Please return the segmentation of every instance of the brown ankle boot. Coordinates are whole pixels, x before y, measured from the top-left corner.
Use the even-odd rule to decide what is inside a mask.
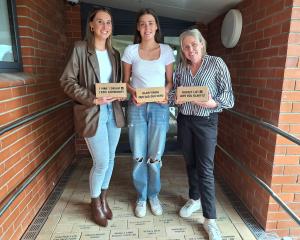
[[[111,220],[113,215],[111,210],[108,204],[107,199],[107,190],[103,190],[103,188],[101,191],[100,198],[102,206],[103,211],[105,214],[107,219]]]
[[[91,209],[92,217],[96,224],[100,225],[101,226],[105,227],[109,224],[108,223],[105,213],[103,211],[101,202],[99,198],[91,198]]]

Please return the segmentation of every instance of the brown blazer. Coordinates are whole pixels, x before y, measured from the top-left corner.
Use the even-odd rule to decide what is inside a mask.
[[[100,70],[94,46],[88,46],[87,41],[80,41],[75,43],[73,51],[69,60],[60,79],[61,85],[68,96],[74,100],[74,105],[73,109],[74,113],[74,119],[75,129],[77,133],[84,137],[91,137],[95,135],[98,126],[98,122],[100,111],[100,107],[94,104],[93,102],[95,98],[95,82],[101,82]],[[120,56],[119,52],[115,49],[115,53],[109,53],[109,57],[112,65],[112,82],[120,82],[122,79]],[[123,112],[119,101],[113,101],[113,109],[117,127],[123,127],[125,123]]]

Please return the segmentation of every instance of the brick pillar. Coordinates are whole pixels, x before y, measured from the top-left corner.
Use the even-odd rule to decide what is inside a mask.
[[[66,31],[66,35],[68,39],[69,44],[72,45],[74,42],[82,39],[81,24],[80,5],[70,6],[72,5],[66,4],[65,7],[65,13]]]
[[[299,138],[300,138],[300,1],[294,1],[292,6],[291,21],[289,25],[285,66],[282,88],[281,104],[279,112],[279,127]],[[300,146],[296,145],[282,137],[278,137],[276,141],[276,148],[273,169],[273,174],[271,182],[273,188],[283,199],[292,210],[300,217]],[[294,239],[300,239],[300,228],[272,199],[270,202],[267,218],[269,229],[277,231],[281,236],[285,236],[289,235],[294,237]]]
[[[221,25],[224,16],[219,17],[208,25],[208,53],[214,55],[221,56],[229,66],[232,77],[233,87],[236,100],[235,110],[263,120],[299,136],[299,108],[296,107],[299,100],[299,35],[299,6],[299,1],[288,0],[284,1],[245,0],[235,8],[241,11],[243,18],[243,25],[242,34],[238,44],[235,48],[227,49],[222,46],[220,39]],[[242,161],[246,166],[265,182],[290,206],[299,214],[299,148],[271,132],[225,111],[220,117],[219,144],[235,157]],[[267,231],[276,231],[280,236],[297,235],[299,229],[292,224],[291,218],[284,214],[274,202],[270,196],[219,151],[216,155],[216,165],[217,173],[226,181],[245,204],[256,219]]]
[[[68,19],[65,9],[66,6],[62,0],[44,1],[16,0],[18,26],[20,35],[21,51],[24,73],[0,74],[0,127],[31,114],[62,102],[67,99],[59,84],[59,77],[64,66],[69,40],[66,33],[72,32],[68,26],[78,23],[73,22],[65,23]],[[0,136],[0,205],[14,190],[21,183],[41,164],[53,154],[74,132],[73,126],[72,107],[67,107],[46,115],[12,130]],[[75,153],[74,148],[75,144],[72,140],[13,202],[0,219],[0,239],[11,240],[20,238],[31,222],[51,192],[65,170],[73,161]],[[69,38],[75,39],[78,34],[77,28]],[[76,6],[77,14],[80,7]]]

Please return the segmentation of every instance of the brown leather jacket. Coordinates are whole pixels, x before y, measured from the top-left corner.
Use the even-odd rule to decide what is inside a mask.
[[[60,79],[61,85],[68,96],[74,100],[74,108],[73,106],[74,115],[75,131],[84,137],[91,137],[95,135],[97,128],[100,111],[100,107],[94,104],[93,101],[95,97],[95,82],[101,82],[100,70],[94,46],[88,46],[87,41],[80,41],[75,43],[73,51],[70,58]],[[122,78],[120,55],[116,49],[114,54],[108,54],[112,65],[112,82],[120,82]],[[120,102],[114,100],[113,107],[117,127],[123,127],[125,123],[124,117]]]

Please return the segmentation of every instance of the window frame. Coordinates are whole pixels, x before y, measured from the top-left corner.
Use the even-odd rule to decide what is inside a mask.
[[[18,72],[22,71],[22,65],[21,50],[20,46],[18,30],[16,12],[16,5],[15,0],[7,0],[7,6],[9,21],[10,30],[11,34],[11,39],[13,55],[15,59],[14,60],[16,61],[12,62],[8,62],[2,61],[0,59],[0,73],[9,72]]]

